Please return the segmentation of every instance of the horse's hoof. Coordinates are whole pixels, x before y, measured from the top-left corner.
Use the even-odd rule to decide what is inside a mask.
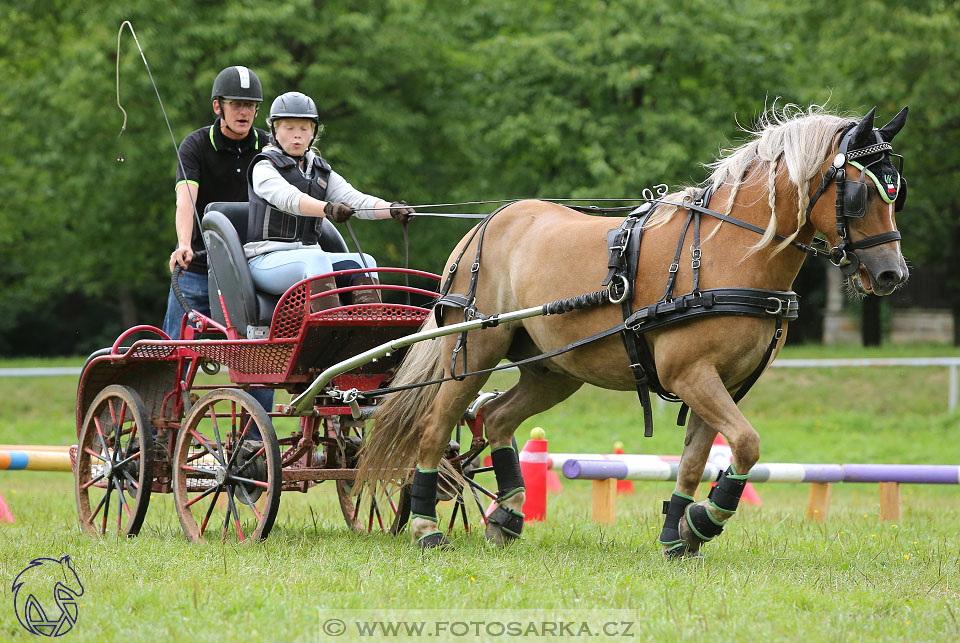
[[[501,527],[501,526],[489,521],[486,526],[484,534],[487,541],[501,548],[506,547],[508,544],[517,539],[517,537],[505,532]]]
[[[452,545],[442,532],[437,531],[426,535],[422,537],[418,540],[418,545],[421,550],[432,549],[451,549]]]
[[[700,548],[706,542],[698,536],[690,527],[688,523],[686,514],[680,519],[679,526],[679,533],[685,547],[684,557],[700,556]]]
[[[711,516],[709,501],[702,501],[687,506],[679,522],[679,532],[680,538],[687,547],[687,557],[698,556],[702,545],[722,533],[725,521],[719,523]]]
[[[524,519],[523,514],[499,504],[489,516],[485,530],[485,538],[490,542],[500,547],[504,547],[511,542],[520,538],[522,531]]]
[[[670,560],[683,558],[686,554],[686,545],[682,542],[667,546],[663,546],[661,552],[663,557]]]

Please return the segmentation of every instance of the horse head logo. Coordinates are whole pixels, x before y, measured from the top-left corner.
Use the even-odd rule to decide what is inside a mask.
[[[72,567],[69,555],[59,559],[47,558],[35,558],[16,578],[13,583],[14,603],[16,614],[20,624],[32,634],[49,637],[58,637],[70,631],[76,622],[78,614],[77,598],[83,594],[84,589],[76,573]]]

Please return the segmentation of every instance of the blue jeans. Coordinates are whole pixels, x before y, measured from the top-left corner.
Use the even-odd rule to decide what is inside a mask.
[[[193,273],[184,271],[180,273],[178,284],[183,295],[192,308],[208,316],[210,312],[208,293],[208,280],[206,274]],[[182,319],[185,313],[176,298],[171,285],[168,295],[167,309],[163,323],[162,330],[172,339],[180,339],[180,329]]]
[[[180,275],[178,283],[182,294],[193,309],[206,315],[210,316],[207,275],[183,271]],[[180,330],[182,319],[185,313],[176,298],[171,285],[168,296],[167,309],[163,323],[162,330],[174,340],[180,339]],[[273,409],[274,393],[273,389],[251,389],[250,393],[268,412]],[[248,437],[254,440],[262,440],[259,431],[254,424]]]
[[[276,251],[254,257],[248,261],[255,287],[259,290],[278,295],[282,294],[292,285],[307,278],[341,269],[368,267],[375,268],[377,263],[370,255],[364,254],[362,260],[358,253],[331,253],[315,248],[303,248],[299,249]],[[338,280],[337,286],[347,285],[361,274],[357,274]]]

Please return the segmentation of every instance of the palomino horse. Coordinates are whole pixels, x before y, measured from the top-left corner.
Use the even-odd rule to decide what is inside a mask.
[[[632,302],[634,311],[658,301],[671,274],[678,293],[727,288],[789,291],[807,254],[828,255],[845,273],[850,291],[887,296],[908,279],[894,218],[905,198],[906,184],[891,160],[891,140],[906,122],[906,108],[885,126],[874,129],[874,109],[859,121],[831,114],[815,106],[805,110],[793,106],[765,114],[751,140],[714,162],[707,184],[715,189],[707,204],[723,212],[720,216],[702,216],[702,244],[689,225],[690,207],[694,188],[666,198],[645,221]],[[784,343],[773,316],[722,314],[683,319],[643,334],[662,387],[684,401],[691,411],[675,490],[660,539],[665,556],[698,555],[701,544],[718,534],[736,509],[747,476],[759,457],[759,437],[731,395],[757,374]],[[607,273],[607,232],[620,221],[588,215],[551,203],[529,200],[508,205],[487,222],[485,235],[465,236],[448,260],[448,269],[460,256],[473,257],[482,238],[482,262],[453,273],[451,293],[468,292],[475,276],[475,311],[485,315],[531,307],[597,289]],[[521,366],[517,384],[482,408],[498,486],[498,507],[490,516],[486,537],[499,545],[520,535],[524,490],[512,437],[520,422],[563,401],[585,383],[614,390],[633,390],[636,382],[620,337],[611,336],[548,359]],[[413,537],[423,548],[449,544],[437,528],[435,508],[438,468],[453,428],[488,377],[476,374],[391,394],[374,417],[375,425],[362,455],[359,478],[373,482],[381,471],[416,468],[411,487]],[[459,356],[470,372],[554,350],[622,322],[621,306],[603,305],[552,317],[539,317],[469,332],[467,357]],[[415,384],[449,376],[457,338],[451,335],[413,345],[393,384]],[[709,498],[695,503],[693,498],[717,431],[729,442],[734,460]],[[443,308],[443,323],[462,321],[460,310]],[[693,248],[700,245],[692,260],[678,261],[680,248]],[[818,231],[833,251],[810,247]]]

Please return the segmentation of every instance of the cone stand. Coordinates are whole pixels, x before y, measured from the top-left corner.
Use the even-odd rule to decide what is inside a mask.
[[[634,494],[635,490],[633,482],[629,480],[617,480],[616,487],[616,493],[619,495],[627,495]],[[615,443],[613,453],[615,455],[620,455],[624,454],[623,443],[619,441]]]

